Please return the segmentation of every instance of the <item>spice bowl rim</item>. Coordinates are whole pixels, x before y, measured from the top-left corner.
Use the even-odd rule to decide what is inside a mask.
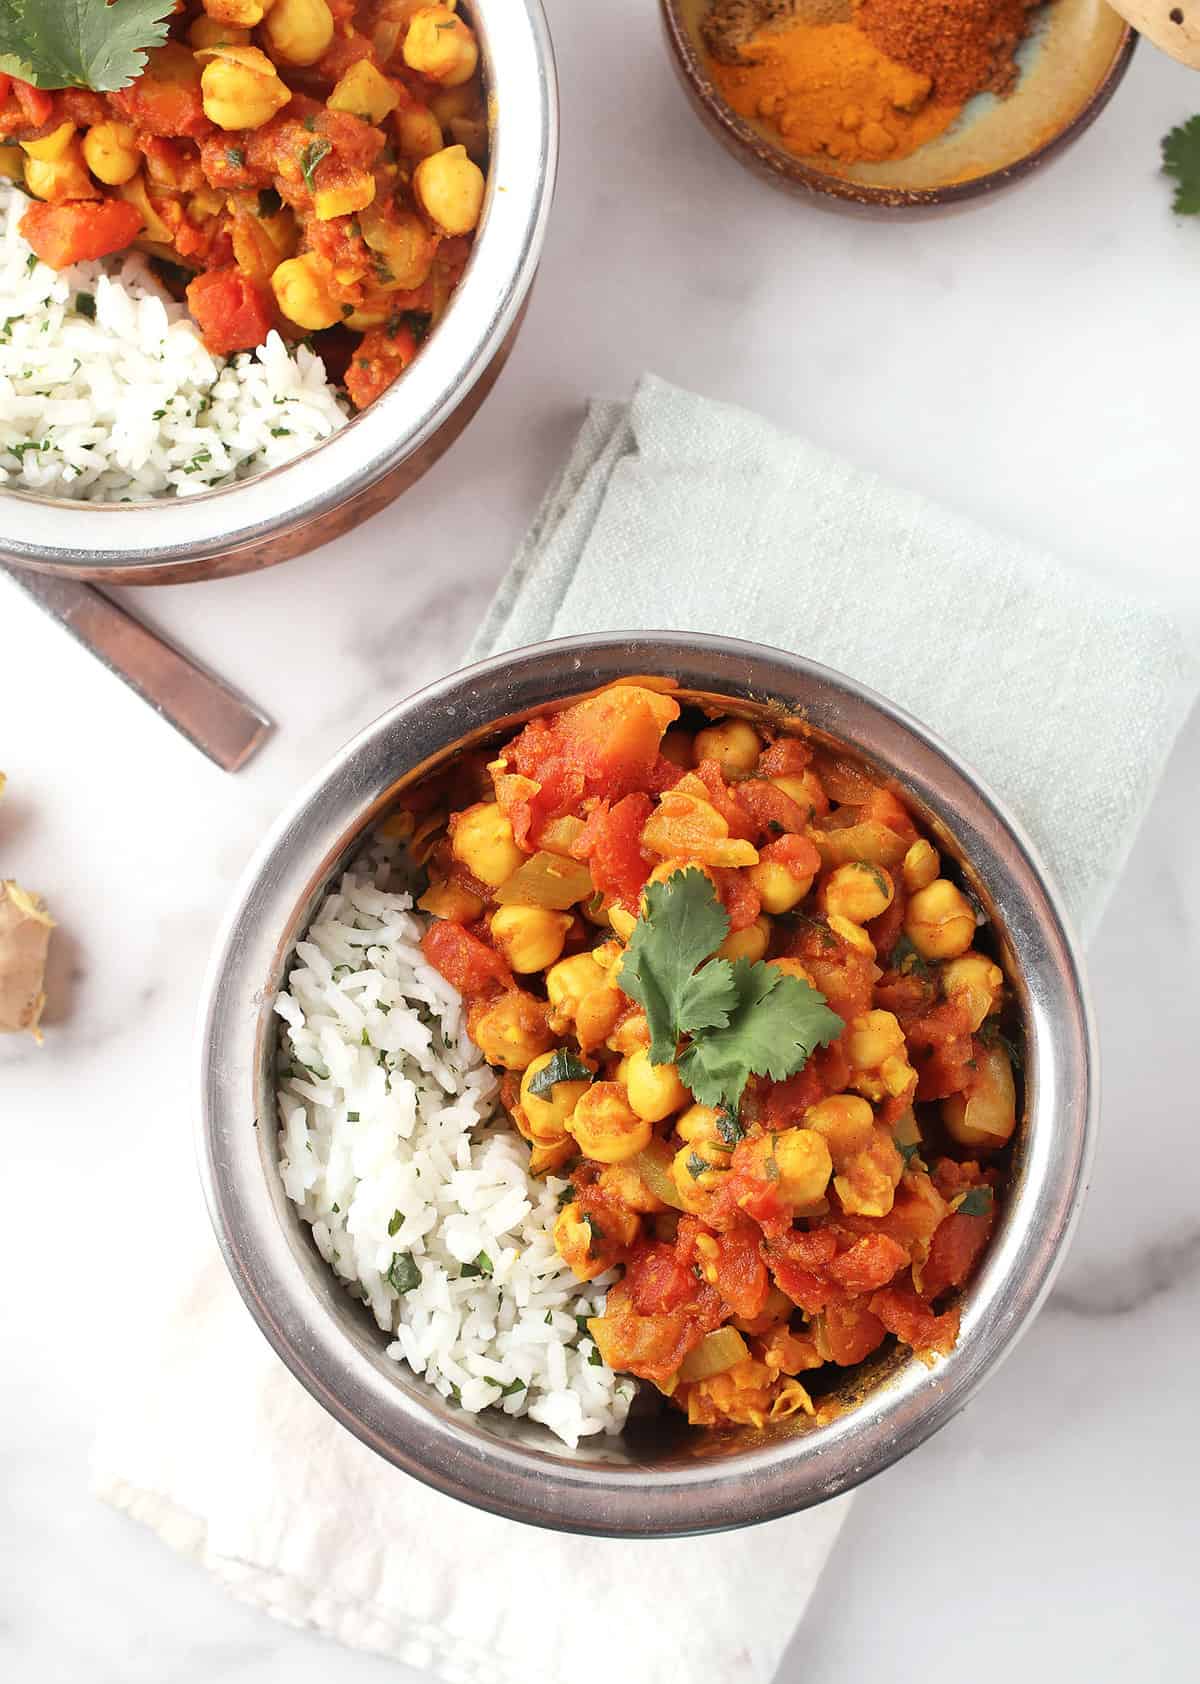
[[[690,103],[703,124],[739,162],[775,187],[829,208],[858,214],[931,212],[958,207],[1024,179],[1076,140],[1104,110],[1126,74],[1140,36],[1126,23],[1109,63],[1074,116],[1018,158],[980,175],[931,187],[905,188],[865,183],[821,169],[771,141],[728,105],[708,75],[683,12],[685,0],[659,0],[660,14],[672,62]]]
[[[333,1416],[385,1459],[447,1495],[502,1516],[555,1529],[605,1536],[673,1536],[727,1529],[780,1517],[847,1491],[914,1449],[955,1415],[1030,1323],[1060,1265],[1085,1189],[1097,1107],[1097,1060],[1082,961],[1057,894],[1023,829],[959,757],[915,719],[862,684],[802,657],[730,638],[666,632],[575,636],[492,657],[443,678],[393,706],[343,748],[296,797],[247,868],[214,949],[198,1026],[198,1163],[224,1262],[261,1330],[291,1371]],[[336,1283],[279,1181],[274,1104],[274,1001],[288,956],[325,888],[403,786],[460,748],[524,718],[631,675],[650,675],[732,707],[784,709],[818,737],[847,745],[898,784],[944,846],[951,847],[1013,956],[1027,1049],[1025,1114],[1013,1174],[990,1250],[964,1298],[961,1337],[952,1353],[927,1370],[913,1357],[894,1364],[845,1415],[817,1426],[730,1434],[688,1431],[666,1452],[626,1437],[587,1441],[572,1453],[531,1423],[469,1416],[383,1352],[387,1339]]]
[[[468,0],[479,39],[489,117],[491,151],[483,213],[467,268],[443,316],[402,379],[340,429],[293,460],[232,484],[187,496],[123,503],[92,503],[0,488],[0,561],[66,577],[128,585],[187,582],[268,566],[320,545],[385,505],[415,480],[456,437],[487,394],[519,327],[544,244],[555,182],[559,140],[558,87],[553,48],[541,0]]]

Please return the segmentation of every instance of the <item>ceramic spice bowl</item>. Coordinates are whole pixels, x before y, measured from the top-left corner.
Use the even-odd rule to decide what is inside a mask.
[[[701,29],[712,0],[660,0],[668,45],[689,100],[702,121],[739,161],[779,188],[836,208],[883,211],[946,207],[1027,178],[1088,128],[1108,103],[1126,71],[1137,40],[1134,30],[1102,0],[1053,0],[1037,17],[1032,31],[1019,50],[1020,81],[1008,96],[978,95],[951,128],[904,159],[823,165],[787,150],[767,124],[745,119],[732,110],[713,84]]]

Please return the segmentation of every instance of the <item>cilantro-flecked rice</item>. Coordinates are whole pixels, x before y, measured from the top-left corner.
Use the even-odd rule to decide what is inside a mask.
[[[301,345],[291,352],[275,331],[260,349],[223,360],[208,353],[184,305],[170,299],[141,254],[130,252],[56,272],[36,258],[18,228],[30,199],[13,185],[0,180],[0,488],[101,502],[140,500],[193,493],[232,483],[290,460],[344,425],[348,410],[328,381],[320,358]]]
[[[565,1180],[528,1174],[528,1149],[499,1108],[497,1078],[468,1037],[461,997],[422,956],[419,941],[428,923],[403,887],[399,847],[381,840],[371,845],[324,900],[298,949],[275,1009],[283,1020],[278,1087],[280,1166],[286,1191],[311,1227],[318,1249],[348,1290],[363,1299],[390,1340],[386,1349],[471,1413],[491,1407],[537,1419],[573,1447],[582,1436],[621,1430],[635,1385],[604,1366],[584,1322],[602,1308],[609,1276],[583,1286],[555,1253],[552,1230]]]

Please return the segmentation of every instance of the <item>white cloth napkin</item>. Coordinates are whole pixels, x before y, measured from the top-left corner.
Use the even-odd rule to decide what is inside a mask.
[[[894,489],[752,417],[646,379],[629,405],[595,404],[561,479],[551,490],[475,644],[475,655],[574,631],[683,628],[748,636],[805,653],[864,679],[936,727],[1012,802],[1049,858],[1077,917],[1090,927],[1120,867],[1197,686],[1175,629],[1152,611],[1082,581],[1048,558],[991,537],[946,511]],[[95,1490],[207,1566],[237,1594],[277,1616],[402,1660],[452,1684],[556,1684],[593,1668],[602,1633],[620,1632],[622,1675],[633,1684],[766,1684],[813,1591],[850,1499],[742,1534],[668,1542],[584,1540],[513,1526],[437,1495],[390,1468],[324,1414],[267,1348],[225,1276],[190,1185],[174,1194],[191,1215],[197,1270],[190,1295],[151,1314],[95,1449]]]

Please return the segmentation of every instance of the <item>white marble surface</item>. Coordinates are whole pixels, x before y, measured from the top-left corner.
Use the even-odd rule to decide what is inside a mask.
[[[409,497],[347,542],[256,578],[131,595],[135,608],[249,691],[281,724],[272,745],[237,779],[219,774],[15,593],[0,584],[0,762],[12,781],[0,817],[0,870],[44,891],[60,919],[46,1047],[0,1045],[0,1123],[7,1146],[0,1405],[0,1674],[34,1684],[192,1684],[336,1678],[355,1684],[416,1676],[282,1627],[229,1601],[204,1576],[86,1494],[90,1429],[136,1322],[138,1271],[173,1268],[164,1168],[190,1152],[190,1027],[207,946],[232,879],[277,808],[339,742],[402,693],[455,664],[591,393],[623,394],[642,368],[742,403],[1008,531],[1048,544],[1083,568],[1165,596],[1200,647],[1195,498],[1198,228],[1172,220],[1156,161],[1159,135],[1200,106],[1200,83],[1143,48],[1114,104],[1084,141],[1037,180],[982,208],[926,223],[868,224],[791,204],[752,182],[695,126],[669,73],[649,0],[550,0],[565,95],[564,167],[546,258],[523,336],[500,386],[459,446]],[[862,1492],[812,1613],[784,1661],[780,1684],[886,1676],[892,1684],[997,1684],[1013,1675],[1115,1680],[1195,1677],[1197,1315],[1200,1309],[1194,984],[1200,957],[1193,864],[1200,819],[1200,719],[1191,721],[1091,956],[1104,1053],[1104,1125],[1094,1185],[1078,1239],[1052,1303],[1001,1374],[940,1438]]]

